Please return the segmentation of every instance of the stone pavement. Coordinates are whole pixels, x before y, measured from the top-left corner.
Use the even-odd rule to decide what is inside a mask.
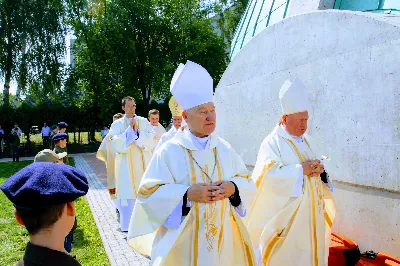
[[[149,265],[149,260],[136,252],[128,246],[126,239],[126,233],[120,232],[114,205],[103,182],[106,182],[105,167],[103,163],[95,158],[95,154],[86,154],[79,156],[74,156],[76,167],[85,173],[87,176],[89,184],[89,191],[86,197],[90,207],[97,226],[107,254],[110,261],[111,265],[122,266],[129,265],[136,266]],[[97,173],[101,176],[102,181],[98,178]]]

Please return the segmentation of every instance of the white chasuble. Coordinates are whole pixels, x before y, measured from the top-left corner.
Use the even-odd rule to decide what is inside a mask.
[[[227,198],[212,204],[192,203],[189,214],[182,218],[182,222],[175,228],[167,228],[164,224],[174,210],[181,208],[183,196],[192,184],[216,182],[220,180],[233,181],[238,188],[242,206],[250,206],[256,191],[255,187],[242,160],[229,144],[216,135],[210,135],[209,144],[205,150],[198,150],[192,141],[189,130],[186,130],[177,134],[169,141],[156,151],[144,176],[140,185],[138,198],[135,205],[128,234],[128,244],[142,254],[151,255],[151,265],[184,265],[206,266],[213,265],[232,266],[256,265],[256,260],[249,236],[243,222]]]
[[[111,189],[115,188],[115,152],[113,148],[112,149],[111,141],[108,133],[104,138],[96,154],[96,158],[102,161],[106,164],[107,176],[107,189]],[[111,195],[111,199],[115,197],[115,195]]]
[[[158,143],[155,149],[155,151],[161,147],[164,143],[171,139],[179,132],[184,131],[185,127],[182,127],[178,128],[178,129],[173,126],[169,131],[163,134]]]
[[[137,191],[143,174],[146,168],[146,162],[144,154],[144,149],[149,149],[152,141],[152,133],[147,119],[139,116],[133,116],[138,125],[139,137],[136,141],[127,139],[127,130],[131,130],[129,119],[124,117],[113,122],[110,131],[109,136],[112,148],[115,152],[115,178],[116,198],[122,200],[122,205],[126,205],[126,199],[136,199],[137,195]]]
[[[146,163],[146,165],[148,165],[157,146],[157,145],[161,138],[166,132],[165,128],[159,123],[158,126],[152,126],[150,122],[149,125],[150,130],[151,128],[152,135],[150,139],[148,149],[147,146],[144,150],[144,155]]]
[[[273,131],[262,143],[252,178],[255,182],[258,190],[248,218],[247,226],[253,243],[259,256],[260,265],[281,266],[291,265],[306,266],[316,266],[327,265],[327,261],[329,249],[331,228],[335,217],[336,209],[334,201],[328,188],[319,178],[303,176],[302,162],[309,160],[319,159],[324,164],[326,172],[332,177],[337,171],[332,163],[328,158],[321,155],[313,144],[311,138],[307,135],[303,135],[303,141],[297,142],[282,128],[277,126]],[[302,190],[299,195],[293,195],[300,175],[302,183]]]

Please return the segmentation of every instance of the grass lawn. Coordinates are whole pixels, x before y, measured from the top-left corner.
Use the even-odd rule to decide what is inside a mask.
[[[97,228],[89,206],[85,197],[83,197],[75,201],[77,213],[78,226],[74,233],[74,237],[72,254],[76,255],[79,262],[83,265],[110,265],[108,258],[106,254]],[[0,193],[0,265],[4,266],[13,265],[23,256],[24,250],[29,238],[28,234],[24,227],[20,226],[16,221],[14,217],[12,204],[1,191]],[[4,163],[0,163],[0,186],[10,176],[31,163],[33,161],[23,161],[16,163],[8,162]],[[69,158],[71,166],[75,164],[73,158]]]
[[[78,139],[78,132],[75,133],[77,143],[88,144],[88,132],[81,132],[80,136],[81,140],[80,142]],[[34,135],[30,135],[30,138],[31,142],[37,145],[42,144],[42,135],[40,134],[32,134]],[[69,143],[71,144],[75,143],[74,140],[74,133],[72,132],[67,132],[69,137]],[[95,139],[99,142],[103,141],[102,140],[101,133],[99,132],[95,132]],[[21,140],[21,144],[22,143],[26,142],[26,138],[22,138]]]

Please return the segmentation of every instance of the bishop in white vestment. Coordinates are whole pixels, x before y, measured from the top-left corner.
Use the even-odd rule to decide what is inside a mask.
[[[279,124],[264,140],[261,146],[252,178],[256,184],[258,191],[248,218],[248,228],[260,265],[271,266],[285,266],[289,265],[306,266],[318,266],[327,265],[331,229],[336,210],[329,188],[333,189],[327,174],[333,175],[337,172],[329,159],[320,153],[312,138],[306,134],[308,115],[308,95],[306,89],[299,79],[292,81],[286,81],[282,87],[279,95],[284,115]]]
[[[125,97],[122,101],[122,107],[125,112],[125,116],[112,123],[109,135],[112,148],[115,152],[115,176],[116,182],[115,186],[116,190],[117,205],[120,215],[120,225],[122,231],[127,231],[135,200],[137,197],[137,193],[140,182],[147,165],[145,159],[144,150],[149,149],[152,144],[152,131],[146,118],[135,115],[136,105],[133,97]]]
[[[151,255],[151,265],[209,266],[213,265],[226,266],[256,265],[255,255],[248,234],[241,217],[246,216],[246,209],[251,203],[255,194],[255,187],[242,160],[228,143],[213,133],[216,123],[215,108],[212,101],[213,87],[212,78],[204,68],[189,61],[184,65],[179,66],[171,82],[171,92],[184,110],[183,116],[188,125],[188,129],[178,133],[156,151],[139,187],[138,199],[135,206],[128,233],[128,244],[142,254]]]
[[[171,139],[179,132],[183,131],[185,127],[186,123],[182,123],[182,110],[179,104],[173,96],[172,96],[169,102],[169,106],[172,116],[173,125],[169,131],[163,134],[158,143],[155,149],[156,150],[160,147],[166,142]]]

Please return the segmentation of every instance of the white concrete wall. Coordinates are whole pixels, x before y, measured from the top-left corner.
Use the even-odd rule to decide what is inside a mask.
[[[324,0],[290,0],[287,12],[287,17],[289,17],[300,14],[307,13],[319,10],[320,8],[321,2]]]
[[[216,90],[216,99],[219,121],[217,127],[218,133],[232,143],[247,164],[254,165],[259,146],[263,139],[274,127],[281,115],[278,92],[285,79],[297,77],[301,78],[309,90],[311,105],[311,117],[309,125],[309,133],[324,142],[325,151],[338,159],[343,172],[337,179],[343,181],[370,186],[400,191],[400,27],[399,18],[394,18],[397,25],[389,24],[384,21],[375,19],[385,15],[334,11],[320,11],[286,19],[267,28],[247,44],[229,65]]]
[[[308,133],[320,140],[323,151],[337,160],[341,170],[335,177],[337,180],[374,187],[400,191],[400,17],[366,13],[327,10],[291,17],[269,27],[252,39],[231,62],[220,81],[216,91],[215,100],[217,108],[217,133],[234,147],[248,165],[254,165],[260,144],[278,122],[281,112],[278,95],[280,87],[287,78],[300,77],[308,88],[311,107],[309,129]],[[338,202],[338,217],[334,229],[359,243],[362,248],[380,251],[393,252],[400,242],[399,225],[400,225],[399,198],[384,200],[380,197],[369,197],[338,190],[335,194]],[[399,251],[395,255],[400,256]]]

